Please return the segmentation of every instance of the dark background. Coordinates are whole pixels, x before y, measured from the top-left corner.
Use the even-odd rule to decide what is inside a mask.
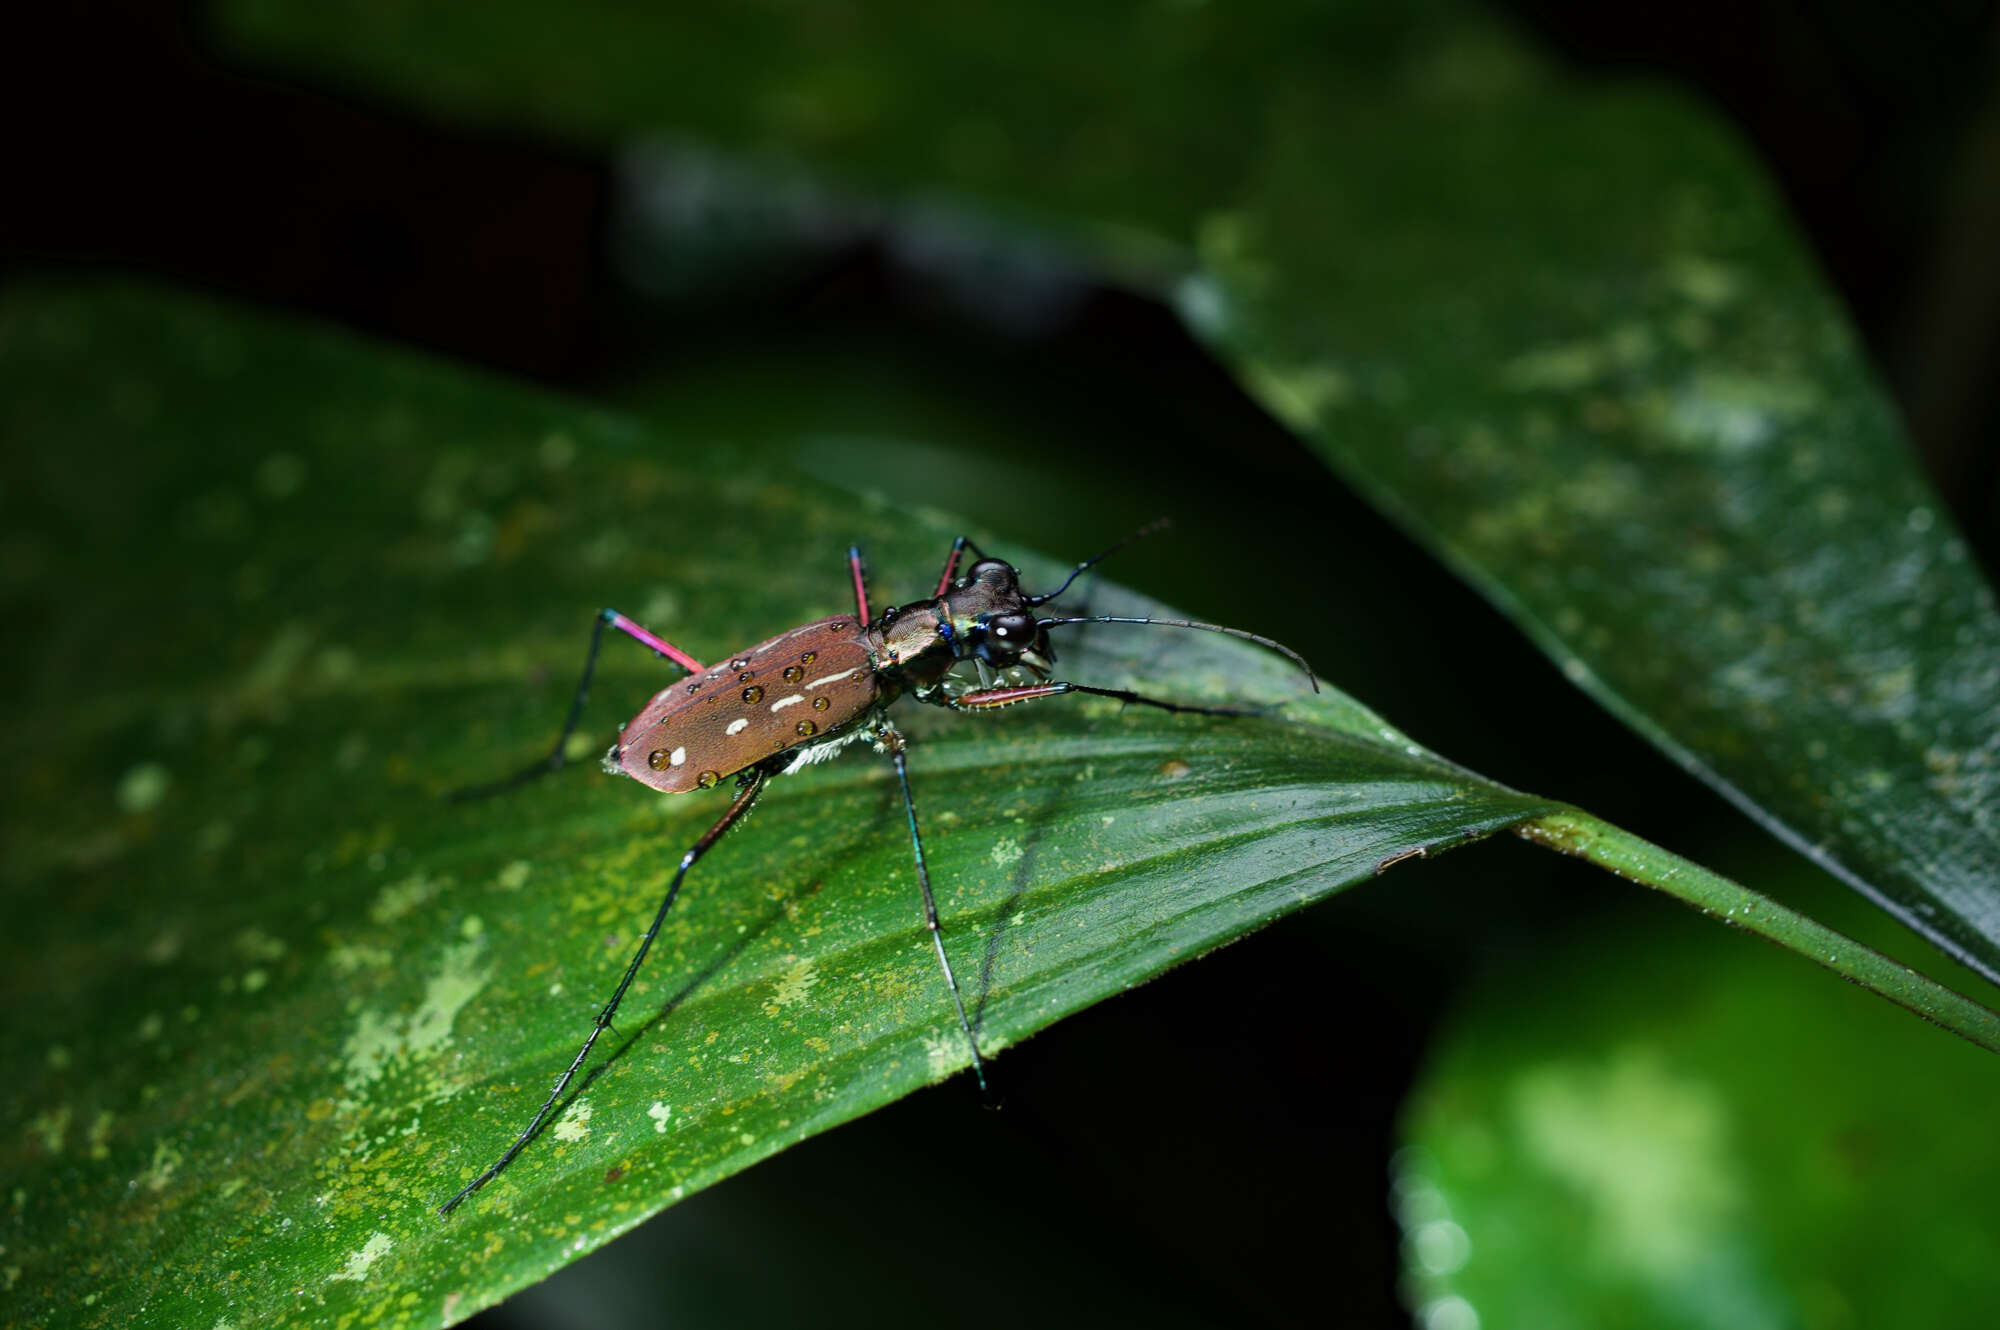
[[[1148,403],[1232,440],[1252,459],[1245,492],[1210,502],[1269,504],[1264,521],[1337,524],[1402,569],[1394,594],[1453,624],[1453,638],[1522,715],[1545,705],[1577,712],[1572,755],[1529,754],[1533,735],[1469,697],[1424,722],[1456,758],[1530,788],[1590,793],[1595,811],[1700,854],[1702,837],[1736,834],[1737,816],[1568,690],[1512,629],[1339,487],[1212,364],[1165,309],[1124,292],[1080,284],[1031,327],[973,316],[934,272],[912,271],[862,233],[661,307],[623,284],[608,256],[618,182],[611,161],[548,142],[443,127],[351,94],[230,66],[211,55],[200,6],[126,1],[46,13],[21,43],[0,250],[6,276],[63,268],[156,276],[314,317],[581,394],[610,395],[739,349],[869,343],[948,377],[980,364],[967,396],[1028,394],[1082,411],[1096,398]],[[568,1272],[480,1318],[482,1326],[882,1322],[885,1286],[907,1321],[1324,1324],[1329,1289],[1345,1290],[1353,1324],[1396,1324],[1396,1232],[1384,1200],[1395,1115],[1459,970],[1597,894],[1595,880],[1509,844],[1429,867],[1422,894],[1361,890],[1071,1020],[1009,1053],[996,1068],[1005,1110],[984,1112],[968,1084],[948,1083],[790,1152],[687,1202]],[[1996,566],[2000,404],[2000,22],[1994,5],[1696,4],[1656,7],[1516,0],[1514,16],[1579,67],[1673,78],[1708,95],[1759,149],[1872,351],[1932,476],[1991,572]],[[1146,451],[1161,435],[1141,421],[1104,431],[1104,467],[1138,473],[1169,502],[1200,502],[1201,488]]]

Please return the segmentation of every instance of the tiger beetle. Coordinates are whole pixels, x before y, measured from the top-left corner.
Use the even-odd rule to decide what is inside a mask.
[[[1126,690],[1053,680],[1050,628],[1087,623],[1147,624],[1227,634],[1270,648],[1297,664],[1316,693],[1317,678],[1299,653],[1264,636],[1216,624],[1130,616],[1037,617],[1035,610],[1061,596],[1083,572],[1131,542],[1166,525],[1161,520],[1077,565],[1053,592],[1024,595],[1016,568],[961,537],[954,541],[932,596],[871,615],[860,551],[848,549],[856,611],[804,624],[709,667],[614,609],[603,609],[594,623],[584,668],[560,735],[547,757],[504,780],[454,791],[451,800],[497,795],[565,766],[566,745],[578,725],[606,627],[622,632],[687,671],[689,678],[662,689],[625,725],[602,761],[603,768],[669,794],[710,789],[733,776],[737,793],[728,808],[686,851],[645,934],[595,1024],[533,1118],[495,1162],[439,1208],[445,1215],[501,1172],[535,1136],[612,1020],[672,907],[688,872],[721,836],[744,817],[772,777],[800,770],[867,739],[893,762],[907,816],[924,919],[982,1094],[987,1091],[984,1063],[944,943],[907,773],[906,743],[885,712],[900,695],[960,712],[981,712],[1062,694],[1079,693],[1178,712],[1241,717],[1270,709],[1175,703]],[[974,559],[961,577],[958,565],[969,550]]]

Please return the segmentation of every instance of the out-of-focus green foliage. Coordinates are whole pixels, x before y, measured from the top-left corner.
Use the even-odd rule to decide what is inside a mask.
[[[1656,909],[1631,909],[1531,961],[1498,964],[1465,991],[1408,1109],[1395,1189],[1415,1310],[1447,1323],[1509,1325],[1747,1330],[1803,1326],[1984,1327],[2000,1294],[2000,1269],[1987,1257],[2000,1233],[2000,1182],[1986,1106],[2000,1090],[1995,1062],[1950,1037],[1913,1037],[1909,1023],[1858,993],[1829,993],[1805,971],[1773,966],[1750,944],[1719,941],[1696,921]],[[1890,940],[1891,927],[1819,889],[1816,905],[1869,940]],[[1812,893],[1809,875],[1760,850],[1748,875]]]
[[[636,12],[623,5],[402,5],[360,0],[310,7],[232,0],[221,7],[229,42],[255,58],[338,75],[479,123],[525,124],[602,141],[659,130],[772,162],[795,162],[907,202],[909,249],[973,247],[998,214],[1068,235],[1078,261],[1173,294],[1192,327],[1238,364],[1246,384],[1348,477],[1510,615],[1587,691],[1807,854],[1991,977],[2000,972],[2000,736],[1993,722],[2000,630],[1992,597],[1906,454],[1894,416],[1754,163],[1712,118],[1666,88],[1590,82],[1554,69],[1484,13],[1454,3],[1066,8],[795,5]],[[940,196],[977,202],[989,220],[937,207]]]
[[[691,1190],[963,1067],[966,1055],[922,928],[900,801],[886,765],[863,752],[782,782],[692,876],[590,1080],[511,1169],[446,1221],[434,1208],[508,1144],[590,1024],[684,848],[721,810],[720,797],[661,797],[585,764],[502,800],[453,807],[437,797],[535,758],[559,724],[594,610],[607,599],[708,658],[843,606],[848,540],[868,546],[880,597],[922,588],[940,565],[952,527],[835,492],[730,444],[653,434],[615,416],[325,334],[175,296],[121,287],[16,287],[0,317],[0,429],[9,438],[0,627],[21,649],[7,654],[0,873],[11,919],[4,952],[5,1320],[76,1325],[449,1324],[590,1250]],[[1445,850],[1552,808],[1434,757],[1328,686],[1316,699],[1284,661],[1230,638],[1105,626],[1065,640],[1064,663],[1082,678],[1205,699],[1285,701],[1276,714],[1237,722],[1062,700],[997,716],[906,715],[931,865],[960,974],[988,1051],[1372,873],[1379,861],[1420,845]],[[670,673],[642,650],[608,643],[579,755],[588,758]],[[1152,604],[1098,585],[1095,608],[1144,612]],[[1033,581],[1053,583],[1060,565],[1019,555]]]

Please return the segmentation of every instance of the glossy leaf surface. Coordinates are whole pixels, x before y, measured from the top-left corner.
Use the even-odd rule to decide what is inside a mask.
[[[705,660],[843,605],[848,540],[868,546],[879,597],[929,589],[952,530],[941,521],[875,507],[713,441],[655,434],[601,411],[191,298],[120,287],[17,287],[0,317],[0,417],[8,439],[4,613],[6,686],[17,710],[4,740],[5,1001],[6,1320],[55,1325],[439,1324],[464,1317],[731,1171],[963,1067],[965,1058],[920,922],[901,809],[887,765],[860,752],[783,781],[695,873],[589,1082],[514,1167],[447,1221],[433,1212],[522,1126],[615,980],[681,851],[721,811],[718,797],[661,797],[593,768],[614,727],[668,677],[644,651],[608,644],[575,769],[500,801],[452,807],[439,794],[531,761],[555,733],[596,607],[609,599]],[[905,714],[930,857],[956,961],[988,1051],[1373,872],[1379,861],[1418,846],[1447,849],[1551,808],[1430,755],[1330,688],[1314,700],[1284,663],[1231,639],[1105,626],[1064,643],[1075,676],[1207,699],[1285,700],[1270,716],[1236,721],[1053,702],[984,717]],[[1100,585],[1100,612],[1148,604]],[[1036,581],[1059,567],[1008,549]]]

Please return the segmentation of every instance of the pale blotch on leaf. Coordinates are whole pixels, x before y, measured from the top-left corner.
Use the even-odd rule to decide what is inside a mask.
[[[587,1099],[578,1099],[551,1130],[557,1139],[569,1142],[583,1141],[589,1134],[589,1125],[595,1109]]]
[[[1670,287],[1685,300],[1701,307],[1713,309],[1733,302],[1741,291],[1742,279],[1734,269],[1720,262],[1696,255],[1687,255],[1674,260],[1668,267],[1667,276]]]
[[[1311,429],[1333,410],[1347,403],[1353,395],[1352,384],[1346,375],[1331,366],[1303,366],[1283,368],[1267,363],[1253,361],[1246,366],[1249,386],[1253,395],[1275,415],[1295,430],[1303,432]]]
[[[1025,852],[1018,840],[1012,837],[1002,837],[993,847],[988,857],[995,866],[1004,870],[1022,859]]]
[[[962,1035],[957,1030],[925,1032],[921,1036],[926,1059],[928,1079],[933,1082],[941,1081],[956,1072],[965,1053]]]
[[[666,1131],[670,1115],[670,1110],[664,1102],[656,1100],[647,1110],[648,1117],[653,1119],[655,1133],[662,1133]]]
[[[673,624],[680,619],[684,608],[684,603],[680,592],[673,587],[659,586],[652,589],[641,604],[640,621],[672,636],[671,630],[657,627],[661,625]]]
[[[65,1105],[39,1114],[30,1122],[30,1130],[40,1138],[45,1149],[51,1154],[59,1154],[63,1149],[72,1114],[71,1108]]]
[[[389,1236],[378,1231],[372,1234],[360,1249],[350,1253],[343,1268],[327,1277],[328,1282],[344,1281],[361,1283],[366,1281],[373,1264],[389,1251],[393,1245]]]
[[[404,917],[434,897],[443,883],[423,872],[419,872],[385,885],[369,908],[369,917],[374,923],[386,925]]]
[[[1703,369],[1674,393],[1661,419],[1649,422],[1660,436],[1685,448],[1730,453],[1759,447],[1816,409],[1823,399],[1815,386],[1802,379],[1788,379]]]
[[[1503,386],[1515,391],[1572,391],[1595,382],[1606,375],[1615,363],[1613,347],[1607,343],[1587,340],[1542,346],[1523,353],[1501,367],[1500,377]]]
[[[1717,1245],[1729,1242],[1729,1221],[1739,1213],[1743,1199],[1733,1179],[1726,1103],[1711,1087],[1695,1079],[1675,1077],[1657,1051],[1630,1047],[1597,1064],[1548,1063],[1518,1075],[1509,1094],[1510,1121],[1522,1152],[1546,1173],[1568,1185],[1595,1218],[1589,1228],[1606,1256],[1623,1266],[1660,1278],[1706,1270]]]
[[[238,932],[234,939],[234,947],[246,958],[267,962],[279,959],[286,952],[286,943],[258,927],[252,926]]]
[[[379,1079],[392,1062],[404,1058],[415,1060],[431,1057],[449,1041],[456,1016],[489,981],[491,971],[480,962],[485,943],[484,935],[446,948],[438,971],[427,982],[422,1000],[406,1020],[366,1007],[356,1014],[355,1023],[343,1043],[343,1083],[351,1094]]]
[[[182,1152],[168,1141],[163,1140],[156,1143],[151,1162],[139,1180],[150,1190],[157,1192],[165,1189],[172,1179],[183,1159]]]
[[[788,1008],[804,1002],[818,981],[818,976],[811,960],[795,960],[794,964],[780,977],[773,999],[777,1006]]]
[[[171,775],[163,764],[148,761],[137,764],[127,770],[117,783],[116,800],[121,811],[130,814],[140,814],[157,807],[167,794],[171,784]]]

